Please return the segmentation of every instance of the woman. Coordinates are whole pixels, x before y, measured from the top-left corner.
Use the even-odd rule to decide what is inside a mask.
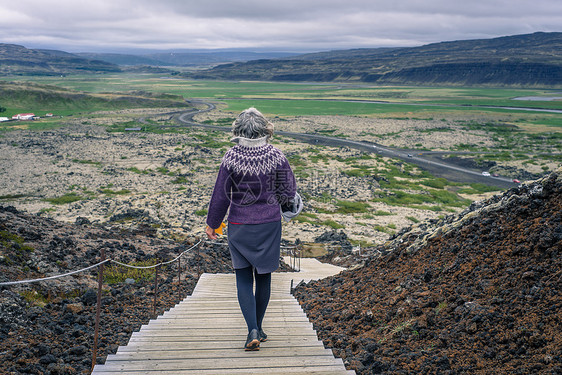
[[[273,135],[273,125],[256,108],[249,108],[241,113],[234,122],[232,127],[234,146],[226,152],[222,160],[208,210],[206,233],[210,239],[217,239],[217,233],[228,210],[228,242],[236,277],[237,293],[239,304],[248,328],[245,350],[259,350],[260,342],[266,341],[267,337],[262,328],[262,323],[269,300],[271,287],[271,273],[279,267],[281,231],[281,206],[292,206],[296,193],[296,182],[288,161],[282,152],[268,143]],[[254,278],[256,284],[255,295],[253,289]]]

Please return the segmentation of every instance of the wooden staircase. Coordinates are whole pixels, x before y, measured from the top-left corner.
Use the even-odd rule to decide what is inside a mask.
[[[291,278],[295,285],[302,280],[314,279],[338,273],[342,268],[320,263],[313,259],[303,259],[305,264],[301,264],[301,273],[272,273],[272,294],[262,328],[268,335],[268,341],[261,343],[260,350],[248,352],[243,350],[247,329],[237,301],[234,274],[203,274],[192,294],[163,315],[141,327],[140,332],[134,332],[127,346],[120,347],[115,355],[108,355],[105,365],[96,365],[92,374],[264,374],[268,375],[287,374],[316,374],[320,375],[355,374],[355,371],[346,370],[342,360],[333,356],[332,351],[324,347],[297,301],[290,293]]]

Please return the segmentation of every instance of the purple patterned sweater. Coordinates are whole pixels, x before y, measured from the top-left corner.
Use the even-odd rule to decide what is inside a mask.
[[[266,138],[251,140],[241,138],[238,145],[234,146],[226,152],[222,160],[210,202],[206,222],[208,226],[215,229],[219,227],[228,210],[228,221],[241,224],[262,224],[281,220],[280,205],[294,198],[296,191],[296,181],[287,159],[281,151],[266,142]]]

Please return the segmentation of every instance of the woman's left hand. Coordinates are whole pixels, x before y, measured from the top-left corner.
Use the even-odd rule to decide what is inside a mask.
[[[206,233],[209,239],[214,240],[218,239],[217,238],[217,235],[215,231],[215,229],[213,229],[208,226],[207,226],[205,230]]]

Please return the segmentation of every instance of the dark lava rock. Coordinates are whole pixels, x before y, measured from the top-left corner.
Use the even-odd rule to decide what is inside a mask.
[[[97,269],[58,279],[39,283],[0,287],[0,374],[90,374],[97,292],[92,286],[97,284]],[[32,279],[49,276],[54,272],[60,274],[86,267],[99,262],[102,248],[107,257],[124,263],[139,261],[157,263],[161,261],[160,255],[172,260],[196,242],[192,239],[180,245],[174,241],[155,238],[149,230],[114,231],[82,222],[81,225],[65,224],[40,216],[27,214],[8,207],[0,206],[0,227],[4,240],[0,242],[0,255],[8,254],[0,264],[0,281]],[[108,282],[106,278],[103,287],[99,344],[96,361],[103,364],[108,354],[115,353],[119,345],[126,345],[132,332],[137,331],[152,318],[153,279],[137,277],[134,285],[125,283],[126,276]],[[199,244],[199,251],[188,252],[182,256],[181,286],[179,285],[177,263],[161,270],[156,304],[157,314],[161,314],[191,293],[198,279],[198,272],[233,272],[228,249],[224,240],[216,244]],[[118,267],[106,262],[106,277],[115,277],[123,271]]]
[[[90,225],[91,223],[89,219],[82,217],[77,217],[75,220],[75,224],[78,225],[82,226],[83,225]]]
[[[562,346],[562,237],[562,175],[553,173],[541,180],[515,188],[476,205],[454,217],[431,224],[420,230],[419,226],[396,237],[386,245],[386,255],[371,258],[363,267],[343,272],[336,276],[298,286],[294,293],[327,347],[359,374],[558,374],[562,365],[560,350]]]
[[[0,212],[9,212],[17,215],[18,211],[14,206],[0,206]]]
[[[315,242],[321,243],[330,242],[343,242],[348,241],[348,238],[346,234],[342,231],[338,232],[334,230],[332,231],[327,231],[322,234],[315,239]]]
[[[85,354],[88,350],[85,346],[81,345],[73,347],[69,350],[69,354],[75,355],[77,356]]]
[[[57,362],[57,358],[53,355],[51,354],[47,354],[39,358],[39,363],[46,365],[50,364],[51,363],[55,363]]]
[[[148,211],[139,209],[128,209],[127,211],[122,213],[116,214],[110,217],[108,221],[110,222],[123,221],[121,220],[144,218],[150,218],[150,215]]]
[[[84,305],[91,306],[96,304],[97,302],[97,293],[94,289],[89,289],[82,295],[81,300]]]

